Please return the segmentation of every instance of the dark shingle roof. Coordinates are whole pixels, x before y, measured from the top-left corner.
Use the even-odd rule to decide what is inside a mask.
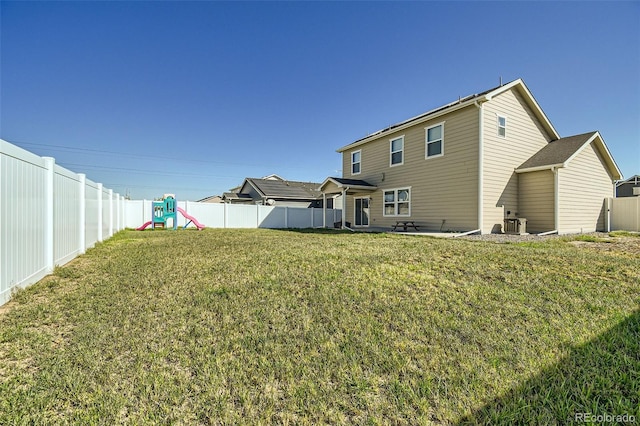
[[[334,177],[330,177],[332,179],[339,183],[343,185],[362,186],[368,186],[375,187],[375,186],[363,180],[355,179],[350,179]]]
[[[550,142],[541,149],[521,165],[517,168],[519,170],[563,164],[585,144],[596,132],[591,132],[563,138]]]
[[[309,182],[303,182],[280,180],[249,178],[245,179],[248,181],[266,197],[276,198],[299,199],[315,199],[321,196],[321,194],[317,189],[320,185],[319,183]]]
[[[244,199],[251,200],[251,198],[249,194],[241,194],[234,192],[224,192],[222,197],[226,200],[229,200],[234,199],[232,200]]]

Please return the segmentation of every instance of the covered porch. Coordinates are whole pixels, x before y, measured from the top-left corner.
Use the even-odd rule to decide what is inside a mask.
[[[329,177],[320,185],[319,190],[322,194],[323,200],[323,218],[327,217],[325,216],[326,207],[326,201],[327,195],[341,195],[342,204],[341,229],[351,229],[346,225],[347,209],[347,195],[358,193],[371,193],[378,189],[377,187],[363,180],[353,179],[349,179],[334,177]],[[323,227],[327,228],[326,220],[323,219]]]

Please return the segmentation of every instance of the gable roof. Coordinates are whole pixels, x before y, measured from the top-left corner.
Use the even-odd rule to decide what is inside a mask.
[[[625,184],[632,184],[636,185],[636,184],[640,183],[640,175],[635,175],[628,178],[628,179],[617,182],[616,185],[617,187],[622,185]]]
[[[232,200],[241,200],[252,201],[251,195],[247,194],[241,194],[234,192],[224,192],[222,196],[222,199],[227,201]]]
[[[319,187],[319,191],[324,191],[327,185],[331,183],[335,184],[339,188],[360,189],[363,190],[373,190],[377,189],[377,187],[363,180],[355,179],[351,179],[335,177],[328,177]]]
[[[241,190],[248,184],[252,186],[261,196],[269,198],[313,200],[321,196],[321,194],[317,189],[320,184],[312,182],[304,182],[269,179],[246,178]]]
[[[398,131],[406,128],[458,110],[475,104],[489,101],[494,97],[511,89],[518,90],[534,114],[552,139],[560,139],[559,135],[527,87],[522,79],[517,79],[504,85],[498,86],[477,94],[470,95],[434,109],[409,119],[377,131],[337,150],[340,153],[368,142],[393,131]]]
[[[516,173],[521,173],[554,168],[566,167],[570,161],[578,155],[581,151],[592,143],[595,143],[596,148],[602,156],[606,166],[613,179],[621,179],[621,173],[598,131],[577,135],[558,139],[547,144],[531,157],[516,169]]]

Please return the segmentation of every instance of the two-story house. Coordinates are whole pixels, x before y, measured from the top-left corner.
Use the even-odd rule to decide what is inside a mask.
[[[600,134],[596,132],[561,138],[522,80],[514,81],[445,105],[377,132],[338,149],[343,157],[343,177],[328,177],[319,188],[324,196],[339,193],[343,195],[343,220],[355,227],[387,228],[402,220],[413,220],[425,230],[501,232],[506,218],[526,218],[528,232],[556,231],[560,233],[587,232],[605,229],[607,222],[606,198],[615,196],[615,181],[621,179],[621,174]]]

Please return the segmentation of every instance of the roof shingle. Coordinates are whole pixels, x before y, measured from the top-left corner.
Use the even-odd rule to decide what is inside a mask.
[[[585,143],[598,132],[590,132],[582,134],[563,138],[550,142],[516,169],[521,170],[549,166],[563,164],[585,144]]]

